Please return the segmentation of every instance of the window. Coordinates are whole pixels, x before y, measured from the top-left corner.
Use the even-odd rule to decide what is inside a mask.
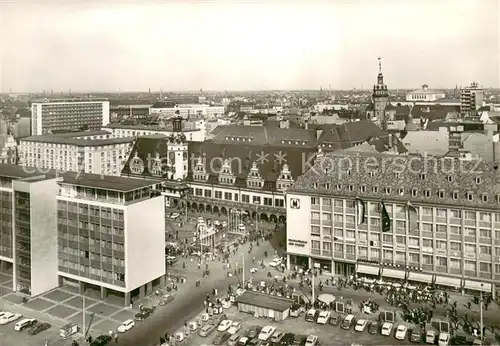
[[[401,262],[406,262],[406,253],[404,252],[397,251],[395,256],[395,260]]]
[[[326,190],[329,190],[330,188],[330,184],[329,183],[325,183],[324,185]]]
[[[450,250],[453,251],[461,251],[461,243],[459,242],[450,242]]]
[[[452,194],[453,201],[454,200],[458,200],[459,196],[459,193],[457,191],[453,191]]]
[[[410,263],[419,264],[420,262],[420,255],[417,253],[409,253],[409,261]]]
[[[361,185],[360,187],[360,191],[363,193],[367,192],[366,191],[366,186],[365,185]]]
[[[320,248],[320,241],[315,240],[311,240],[311,248],[314,250],[319,250]]]
[[[332,214],[330,213],[323,213],[323,220],[330,221],[332,221]]]
[[[476,229],[474,228],[469,227],[465,227],[465,236],[470,237],[476,237]]]
[[[363,258],[367,258],[368,256],[368,249],[365,247],[360,247],[358,248],[359,256],[359,257]]]
[[[424,207],[422,207],[422,215],[427,216],[432,216],[433,214],[432,208]]]
[[[372,186],[372,193],[378,193],[378,187],[376,186]]]
[[[335,228],[334,231],[334,236],[338,238],[343,238],[343,229],[339,228]]]
[[[342,185],[341,184],[337,184],[336,187],[337,190],[341,190],[342,189]]]
[[[334,207],[337,208],[343,208],[343,200],[336,199],[335,201],[334,199]]]
[[[448,181],[451,182],[453,181],[453,176],[449,175],[447,178]]]
[[[349,254],[355,254],[355,246],[353,245],[346,245],[346,253]]]
[[[450,217],[453,218],[460,218],[462,217],[461,210],[452,210],[454,209],[450,210]]]
[[[436,232],[441,233],[447,233],[447,226],[445,225],[437,224],[436,227]]]
[[[416,237],[410,237],[408,241],[408,245],[412,247],[419,247],[420,245],[420,239]]]
[[[313,212],[315,211],[311,212],[311,219],[318,220],[320,219],[320,213],[318,212]]]
[[[485,229],[481,229],[479,230],[480,238],[491,238],[491,230]]]
[[[404,196],[404,188],[398,188],[398,194],[402,196],[403,194]]]
[[[406,221],[396,220],[396,227],[397,229],[401,229],[405,230],[406,228]]]
[[[487,273],[491,273],[492,268],[491,263],[484,262],[480,262],[480,271],[483,272]]]
[[[433,243],[432,239],[422,239],[422,247],[427,248],[431,248],[433,247]]]
[[[387,187],[385,189],[385,193],[388,194],[392,193],[391,192],[391,188]]]
[[[346,223],[349,223],[354,224],[355,222],[355,216],[351,215],[346,215],[345,218]]]
[[[425,197],[430,198],[431,196],[431,191],[428,189],[427,188],[424,192]]]
[[[404,236],[396,236],[396,243],[399,244],[405,245],[406,243],[406,237]]]
[[[346,208],[355,208],[355,201],[350,200],[346,200]]]
[[[378,233],[370,233],[370,241],[380,241],[380,234]]]
[[[393,260],[393,251],[391,250],[383,250],[383,258],[384,260],[392,262]]]
[[[341,214],[334,214],[334,222],[342,223],[343,221],[343,215]]]
[[[385,242],[392,243],[393,241],[393,236],[390,234],[384,234],[383,237],[383,242]]]
[[[335,243],[334,246],[334,251],[337,253],[341,253],[341,255],[344,251],[343,247],[343,244],[341,244]]]
[[[422,231],[431,232],[432,232],[432,226],[434,226],[430,223],[422,223],[421,226]]]
[[[411,192],[412,197],[416,197],[418,194],[417,190],[416,189],[412,189]]]
[[[491,222],[491,214],[489,213],[481,213],[483,212],[479,213],[479,220],[485,222]]]
[[[332,204],[332,200],[329,198],[323,198],[322,201],[323,205],[326,206],[331,206]]]
[[[476,245],[474,244],[465,243],[464,246],[464,252],[470,254],[476,254]]]
[[[447,248],[447,241],[441,240],[436,240],[436,249],[446,250]]]
[[[320,227],[315,225],[312,225],[311,228],[311,235],[316,236],[320,236]]]
[[[481,197],[483,202],[488,202],[488,195],[486,194],[482,194]]]
[[[358,231],[358,238],[356,238],[362,241],[367,241],[368,237],[368,236],[367,232],[364,232]]]
[[[323,242],[323,250],[326,251],[330,251],[332,250],[332,246],[331,242]]]
[[[354,189],[354,185],[349,185],[348,188],[348,190],[352,192]]]
[[[476,220],[476,212],[469,211],[465,211],[465,219],[470,220]]]
[[[420,178],[421,180],[425,180],[426,179],[426,175],[427,174],[424,173],[420,174]]]
[[[447,258],[445,257],[441,257],[437,256],[436,259],[436,265],[441,266],[442,266],[446,267],[447,265]]]
[[[451,226],[449,226],[450,234],[459,235],[463,234],[462,233],[462,230],[460,226],[449,225]]]
[[[356,234],[354,230],[346,230],[346,239],[356,239]]]
[[[447,216],[447,210],[445,209],[437,208],[436,211],[436,216],[439,217],[446,218]]]
[[[482,180],[480,177],[476,177],[475,180],[476,184],[481,184]]]
[[[450,258],[449,260],[450,268],[457,269],[461,269],[461,261],[460,259]]]
[[[311,205],[318,205],[318,206],[320,205],[320,201],[319,198],[315,197],[311,197]]]
[[[491,246],[483,245],[482,244],[479,248],[479,250],[480,254],[487,255],[491,255],[492,253],[492,251]]]
[[[465,260],[464,263],[464,269],[468,271],[476,271],[476,262],[474,261],[469,260]]]
[[[370,251],[370,259],[375,260],[379,260],[380,258],[380,249],[378,248],[371,248]]]
[[[395,178],[397,179],[400,178],[400,172],[395,172],[393,173],[394,177]]]
[[[466,195],[466,197],[468,201],[472,201],[473,199],[473,193],[469,192],[467,192]]]
[[[433,265],[433,257],[430,255],[425,255],[425,254],[422,256],[422,260],[423,264],[428,265]]]
[[[445,192],[443,190],[439,190],[438,193],[438,197],[441,199],[443,199],[445,195]]]

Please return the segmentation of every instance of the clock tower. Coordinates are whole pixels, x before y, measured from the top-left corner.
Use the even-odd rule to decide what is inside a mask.
[[[377,78],[377,84],[373,88],[372,98],[374,115],[379,123],[382,129],[387,130],[387,120],[385,114],[385,110],[389,103],[389,97],[387,85],[385,86],[382,71],[381,59],[379,56],[378,60],[379,64],[379,72]]]
[[[167,166],[168,171],[167,178],[174,180],[185,180],[188,173],[188,143],[185,135],[183,132],[182,120],[183,120],[179,115],[172,120],[172,132],[168,139],[167,149],[168,151],[168,157]]]

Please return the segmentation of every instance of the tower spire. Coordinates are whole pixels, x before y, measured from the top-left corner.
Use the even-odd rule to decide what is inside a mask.
[[[382,63],[381,65],[382,58],[380,57],[378,57],[378,63],[379,69],[379,73],[382,73]]]

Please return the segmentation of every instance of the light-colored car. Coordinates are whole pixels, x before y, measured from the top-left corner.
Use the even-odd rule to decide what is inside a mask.
[[[37,322],[37,320],[33,318],[26,318],[21,320],[15,324],[14,329],[16,331],[21,331],[32,326],[33,325]]]
[[[399,325],[396,330],[395,337],[398,340],[405,340],[408,328],[404,325]]]
[[[450,343],[450,334],[448,333],[443,332],[439,334],[438,341],[438,346],[448,346]]]
[[[227,227],[227,225],[228,225],[226,221],[222,221],[222,225],[223,227]]]
[[[368,321],[364,319],[359,319],[361,320],[358,320],[355,326],[354,330],[358,332],[360,332],[364,331],[368,323]]]
[[[228,330],[228,333],[232,335],[236,334],[242,327],[241,323],[237,322],[233,322]]]
[[[217,329],[220,332],[224,332],[228,330],[231,326],[232,325],[232,321],[230,320],[225,320],[221,321]]]
[[[279,331],[275,331],[275,332],[272,336],[270,341],[271,341],[272,344],[276,344],[280,343],[280,342],[283,338],[285,334],[284,332]]]
[[[219,226],[221,224],[220,221],[216,220],[212,223],[216,226]]]
[[[261,331],[259,335],[258,334],[258,339],[262,341],[267,341],[273,334],[276,330],[276,327],[270,326],[265,326]]]
[[[199,328],[198,334],[202,337],[206,337],[210,335],[215,329],[215,326],[210,324],[203,326],[200,330]]]
[[[199,223],[204,222],[204,218],[200,216],[199,218],[198,216],[197,222]]]
[[[258,272],[258,269],[256,267],[252,267],[251,269],[250,267],[250,273],[252,274]]]
[[[388,322],[384,322],[381,328],[381,335],[386,336],[390,336],[391,332],[392,332],[393,324]]]
[[[319,341],[319,337],[314,335],[309,335],[306,340],[305,345],[306,346],[314,346],[318,345]]]
[[[15,321],[22,317],[22,315],[20,314],[16,314],[8,312],[7,312],[1,317],[0,318],[0,325],[4,325]]]
[[[118,332],[123,333],[127,332],[129,330],[135,326],[135,321],[131,319],[125,321],[117,328]]]
[[[328,323],[331,313],[330,311],[321,311],[319,314],[318,319],[317,317],[316,323],[319,324],[325,325]]]
[[[280,263],[277,259],[273,259],[272,261],[268,263],[268,266],[273,267],[277,267],[281,264]]]
[[[180,215],[179,213],[175,212],[170,216],[171,219],[175,219],[179,217]]]

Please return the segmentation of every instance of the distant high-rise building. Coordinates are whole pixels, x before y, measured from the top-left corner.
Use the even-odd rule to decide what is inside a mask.
[[[484,92],[482,88],[476,82],[472,82],[470,86],[465,87],[460,89],[460,100],[461,106],[460,110],[462,118],[469,117],[477,117],[477,110],[483,105],[484,97]]]
[[[71,130],[83,129],[88,130],[99,130],[102,126],[106,126],[110,123],[109,101],[105,100],[67,99],[58,99],[56,100],[45,100],[32,103],[32,112],[31,117],[32,135],[39,135],[46,134],[52,131]]]

